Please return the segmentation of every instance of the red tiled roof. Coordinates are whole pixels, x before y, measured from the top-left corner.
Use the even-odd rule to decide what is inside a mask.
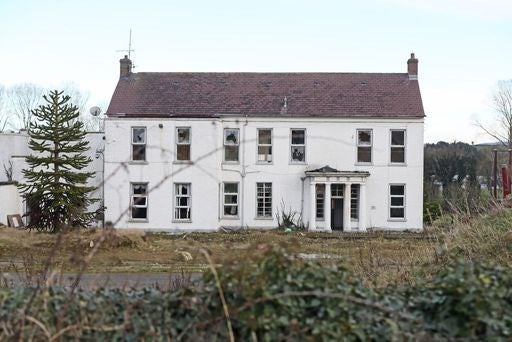
[[[141,72],[120,78],[107,111],[108,116],[123,115],[137,117],[210,117],[222,114],[238,114],[252,116],[265,116],[280,117],[284,116],[313,117],[382,117],[386,118],[403,117],[425,117],[418,82],[410,79],[407,73],[161,73]]]

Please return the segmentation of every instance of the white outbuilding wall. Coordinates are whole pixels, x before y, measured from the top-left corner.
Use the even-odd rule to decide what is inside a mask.
[[[150,230],[216,230],[223,227],[273,228],[277,226],[276,214],[281,210],[281,204],[301,214],[305,225],[311,220],[310,180],[304,172],[328,165],[340,171],[366,171],[371,174],[366,180],[366,204],[364,208],[367,228],[403,229],[422,229],[423,185],[423,119],[276,118],[250,118],[226,116],[221,118],[193,119],[150,118],[146,119],[108,118],[105,123],[106,142],[105,157],[105,191],[106,221],[110,221],[118,228],[138,228]],[[177,222],[173,220],[173,183],[191,183],[191,220],[187,222]],[[130,182],[147,182],[149,187],[147,220],[134,220],[130,218]],[[222,182],[239,182],[240,214],[235,218],[222,218]],[[234,164],[223,163],[223,128],[240,128],[240,163]],[[373,133],[373,161],[369,166],[356,163],[356,133],[357,129],[371,129]],[[272,217],[267,219],[256,218],[256,182],[272,182]],[[290,131],[293,127],[306,129],[306,164],[290,164]],[[393,166],[390,161],[390,129],[406,129],[406,164]],[[175,127],[191,127],[191,163],[175,162]],[[273,163],[264,165],[257,163],[257,128],[271,128],[273,137]],[[405,219],[393,220],[389,218],[389,184],[405,184]],[[147,127],[147,161],[131,161],[131,127]],[[352,229],[357,229],[359,223],[351,222]]]

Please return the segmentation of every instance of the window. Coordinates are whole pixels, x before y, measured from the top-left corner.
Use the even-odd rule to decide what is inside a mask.
[[[389,215],[391,219],[405,219],[405,185],[400,185],[392,184],[389,191],[390,197],[390,213]]]
[[[372,163],[372,130],[357,130],[357,163]]]
[[[224,161],[229,162],[239,162],[239,129],[226,128],[224,131]]]
[[[257,183],[257,218],[272,218],[272,183]]]
[[[175,183],[174,217],[175,220],[191,220],[191,184],[187,183]]]
[[[139,219],[146,220],[148,216],[147,217],[148,201],[148,183],[131,183],[131,219]]]
[[[291,129],[291,163],[305,163],[305,143],[306,129]]]
[[[351,187],[351,196],[350,211],[351,219],[355,219],[356,220],[358,219],[359,207],[359,192],[360,188],[359,184],[352,184]]]
[[[238,216],[238,183],[223,183],[223,216]]]
[[[258,163],[272,163],[272,129],[258,129]]]
[[[317,184],[316,187],[316,218],[320,220],[324,220],[324,213],[325,193],[325,184]]]
[[[132,161],[146,161],[146,127],[132,127]]]
[[[176,161],[190,161],[191,134],[191,129],[184,127],[178,127],[176,130],[176,144],[177,148],[176,153]]]
[[[391,163],[405,163],[405,130],[391,130],[391,153],[390,157]]]

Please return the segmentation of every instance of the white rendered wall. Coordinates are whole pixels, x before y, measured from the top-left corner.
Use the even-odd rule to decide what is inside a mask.
[[[108,118],[105,125],[106,134],[105,169],[106,180],[105,201],[107,207],[106,220],[114,223],[116,228],[139,228],[151,230],[215,230],[223,226],[259,228],[274,228],[278,224],[275,216],[283,202],[286,207],[303,214],[303,219],[306,224],[310,217],[310,199],[308,178],[303,181],[305,171],[328,165],[342,171],[366,171],[370,172],[366,185],[366,218],[368,228],[403,229],[422,229],[423,185],[423,119],[394,120],[390,119],[351,119],[249,118],[246,124],[245,118],[228,117],[220,119],[148,119]],[[192,222],[173,222],[173,183],[192,183]],[[130,182],[148,182],[150,191],[148,203],[148,221],[132,221],[129,217]],[[223,218],[221,214],[221,183],[226,181],[240,182],[239,189],[240,214],[238,218]],[[399,221],[388,220],[388,191],[390,183],[406,184],[406,219]],[[273,182],[273,219],[257,219],[256,214],[256,182]],[[240,163],[235,165],[223,163],[223,128],[240,128]],[[373,163],[369,165],[357,165],[356,160],[356,129],[373,129]],[[257,164],[256,136],[257,128],[273,128],[273,164]],[[175,127],[191,127],[191,164],[175,163]],[[306,128],[306,164],[290,164],[290,128]],[[390,129],[406,129],[406,165],[390,165]],[[131,162],[131,127],[147,126],[147,153],[146,162]]]
[[[23,204],[16,185],[14,184],[0,184],[0,223],[8,226],[7,215],[11,215],[18,214],[22,215],[23,211]]]

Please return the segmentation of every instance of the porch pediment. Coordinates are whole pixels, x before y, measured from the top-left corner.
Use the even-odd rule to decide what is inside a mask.
[[[310,178],[310,182],[327,182],[325,181],[333,182],[364,183],[370,175],[369,171],[361,171],[357,170],[349,171],[341,171],[333,168],[328,165],[317,169],[309,170],[305,171],[306,178]]]

